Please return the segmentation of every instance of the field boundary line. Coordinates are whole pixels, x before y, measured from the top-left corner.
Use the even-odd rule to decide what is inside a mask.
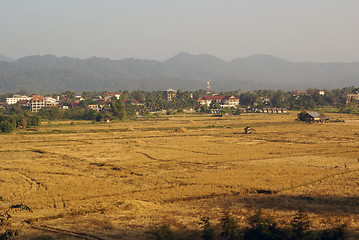
[[[319,182],[333,178],[336,176],[343,175],[354,172],[359,171],[359,169],[352,169],[354,170],[350,170],[333,174],[329,175],[319,179],[306,183],[298,185],[293,187],[285,188],[286,189],[277,190],[276,193],[284,192],[285,191],[289,191],[302,187],[312,185]]]

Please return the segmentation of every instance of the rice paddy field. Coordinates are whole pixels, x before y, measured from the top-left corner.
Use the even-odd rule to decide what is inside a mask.
[[[20,230],[17,239],[69,239],[146,239],[148,229],[157,224],[165,224],[176,230],[198,230],[200,216],[208,216],[217,224],[226,209],[241,223],[258,209],[276,218],[280,222],[289,222],[300,207],[307,212],[314,229],[320,229],[340,223],[347,223],[350,239],[359,239],[359,116],[344,114],[327,115],[346,121],[321,124],[309,124],[295,120],[297,112],[286,114],[246,114],[228,117],[215,117],[208,115],[186,115],[162,116],[147,121],[117,122],[102,124],[93,124],[89,122],[58,122],[44,123],[38,129],[30,131],[21,130],[9,135],[0,135],[0,209],[5,210],[9,205],[22,203],[30,207],[32,212],[16,212],[12,214],[12,228]],[[243,134],[246,126],[254,127],[255,133]]]

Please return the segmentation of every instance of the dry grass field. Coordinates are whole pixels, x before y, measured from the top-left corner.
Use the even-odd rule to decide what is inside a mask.
[[[7,135],[0,135],[0,208],[4,209],[11,204],[24,203],[34,211],[13,213],[13,227],[19,229],[18,239],[30,239],[36,236],[50,236],[56,239],[79,239],[75,234],[83,233],[103,239],[142,239],[146,237],[146,231],[155,224],[167,224],[176,229],[199,229],[198,223],[201,216],[209,216],[216,224],[226,208],[241,222],[258,208],[284,222],[289,221],[300,207],[307,211],[315,229],[321,229],[339,223],[347,223],[351,238],[356,239],[359,234],[359,116],[334,114],[329,116],[350,121],[324,124],[311,124],[295,121],[296,113],[286,114],[245,114],[234,117],[215,117],[196,115],[175,115],[174,118],[166,116],[147,121],[125,122],[102,124],[60,122],[44,123],[35,131],[25,131]],[[257,131],[252,134],[243,134],[245,126],[251,126]],[[263,190],[273,194],[262,194]]]

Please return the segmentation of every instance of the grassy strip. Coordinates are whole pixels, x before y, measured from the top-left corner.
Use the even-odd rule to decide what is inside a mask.
[[[62,134],[77,133],[76,131],[68,130],[53,130],[51,131],[34,131],[24,132],[20,132],[17,134],[25,135],[42,134]]]
[[[322,181],[327,180],[336,176],[341,175],[347,174],[350,173],[357,171],[359,171],[359,169],[353,169],[355,170],[350,170],[343,172],[337,173],[327,176],[324,177],[310,182],[299,185],[293,187],[282,189],[275,192],[279,193],[281,192],[293,190],[298,188],[311,185]]]
[[[101,208],[102,209],[85,210],[81,210],[73,211],[65,213],[61,213],[59,214],[42,217],[36,218],[30,218],[25,220],[25,222],[29,223],[37,222],[41,220],[54,220],[64,218],[70,216],[79,216],[94,213],[101,212],[102,214],[105,210]]]
[[[236,194],[232,192],[233,193],[216,193],[204,195],[198,196],[194,196],[179,198],[171,198],[163,201],[163,203],[173,203],[185,201],[199,200],[206,199],[210,199],[218,197],[229,196],[238,195]]]

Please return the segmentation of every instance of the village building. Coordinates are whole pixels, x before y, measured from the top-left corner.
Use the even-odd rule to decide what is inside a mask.
[[[87,105],[88,109],[93,110],[99,112],[102,108],[103,107],[99,106],[99,104],[89,104]]]
[[[40,109],[45,108],[45,98],[42,96],[38,95],[34,94],[36,95],[33,95],[31,100],[30,103],[30,107],[32,112],[38,112]]]
[[[173,100],[176,96],[177,92],[178,91],[173,89],[169,89],[163,92],[163,94],[164,100],[169,102]]]
[[[294,91],[293,90],[292,94],[294,97],[298,97],[302,95],[308,95],[308,93],[307,92],[303,92],[298,90]]]
[[[324,90],[320,90],[319,89],[318,94],[324,96],[325,95],[325,91]]]
[[[239,100],[237,97],[233,96],[226,96],[222,95],[220,96],[203,96],[198,98],[197,101],[199,104],[204,105],[210,106],[210,105],[214,100],[214,102],[218,102],[221,108],[230,107],[235,107],[239,105]]]
[[[45,106],[46,108],[51,107],[58,107],[59,105],[59,100],[51,97],[45,97]]]
[[[304,115],[304,120],[309,122],[313,122],[321,120],[320,119],[320,114],[316,112],[309,112]]]
[[[30,106],[30,101],[28,100],[19,100],[17,103],[20,107],[25,108],[29,108]]]
[[[105,92],[104,95],[105,100],[111,100],[112,98],[116,98],[117,100],[120,99],[120,93],[114,92]]]
[[[330,117],[325,116],[321,116],[319,113],[315,112],[309,112],[304,115],[304,121],[310,122],[313,123],[323,123],[331,121],[332,118]]]
[[[12,97],[8,98],[6,98],[6,103],[10,105],[15,104],[19,101],[21,100],[30,101],[31,99],[32,98],[24,95],[22,95],[22,96],[18,94],[13,94]]]
[[[83,100],[84,100],[82,96],[80,95],[76,95],[75,97],[75,101],[78,102],[82,101]]]
[[[239,99],[237,97],[233,96],[225,96],[221,101],[220,105],[222,108],[227,107],[234,107],[239,105]]]
[[[286,108],[265,108],[260,111],[259,109],[259,112],[268,113],[277,113],[275,114],[287,113],[288,111],[288,109]]]
[[[359,101],[359,94],[358,92],[356,93],[346,94],[346,105],[348,105],[352,100]]]

